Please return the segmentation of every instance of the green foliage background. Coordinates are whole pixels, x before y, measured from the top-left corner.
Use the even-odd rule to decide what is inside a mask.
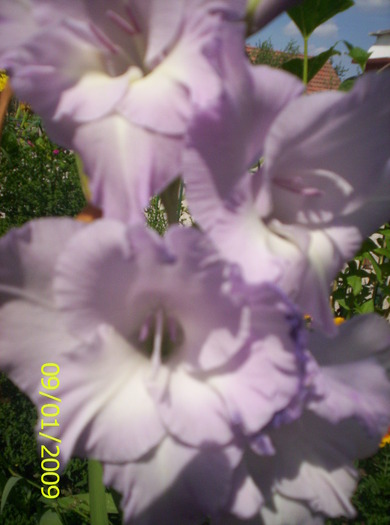
[[[0,235],[5,234],[10,228],[19,226],[34,218],[48,216],[74,216],[84,207],[85,201],[81,188],[73,154],[52,143],[44,132],[39,118],[28,111],[22,110],[14,101],[14,107],[6,121],[0,148]],[[20,480],[14,486],[0,515],[0,525],[37,525],[47,510],[47,502],[40,495],[40,460],[34,435],[34,428],[37,417],[35,406],[0,372],[0,497],[8,480],[11,476],[20,476]],[[64,496],[87,491],[86,463],[76,459],[71,461],[66,471],[61,477],[61,489]],[[70,510],[62,523],[69,525],[82,525],[81,517]]]
[[[74,216],[81,210],[85,203],[78,176],[74,155],[52,143],[44,132],[39,118],[28,111],[19,111],[15,114],[8,117],[3,133],[0,152],[0,211],[4,216],[0,221],[0,234],[5,233],[9,228],[18,226],[35,217],[52,216]]]

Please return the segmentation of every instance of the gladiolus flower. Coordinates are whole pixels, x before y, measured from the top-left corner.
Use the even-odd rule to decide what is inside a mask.
[[[0,240],[0,366],[39,408],[47,401],[40,392],[41,365],[54,361],[59,367],[60,384],[55,394],[61,399],[60,425],[51,429],[51,435],[61,440],[62,466],[72,454],[94,457],[106,463],[106,482],[123,492],[125,515],[141,524],[145,512],[154,523],[161,513],[161,523],[186,522],[184,508],[189,516],[215,514],[228,505],[238,480],[235,471],[247,439],[270,423],[276,417],[291,420],[298,417],[306,375],[303,325],[300,314],[273,285],[247,286],[234,267],[225,266],[200,232],[179,227],[170,229],[164,238],[141,227],[130,227],[116,221],[104,219],[88,224],[68,219],[38,220],[11,232]],[[245,513],[245,505],[235,505],[234,513]],[[186,481],[184,487],[176,491],[181,479]],[[260,494],[256,499],[257,511],[262,500]]]
[[[386,372],[390,361],[390,327],[386,321],[375,315],[366,315],[341,324],[337,337],[329,339],[318,333],[310,332],[308,344],[312,361],[307,367],[307,397],[304,411],[301,416],[293,421],[276,425],[273,421],[262,432],[263,441],[268,440],[268,449],[258,450],[252,446],[245,451],[240,468],[247,474],[243,478],[247,484],[253,481],[264,500],[259,513],[249,521],[239,522],[236,517],[224,515],[219,524],[230,525],[246,524],[251,525],[324,525],[326,517],[346,516],[352,518],[356,513],[350,499],[357,484],[358,474],[354,466],[354,461],[374,454],[390,419],[390,381]]]
[[[271,123],[265,122],[266,136],[253,134],[254,126],[250,125],[247,133],[243,127],[239,135],[224,133],[224,141],[215,143],[207,139],[221,132],[235,114],[227,102],[215,118],[210,109],[196,118],[191,130],[191,141],[186,153],[187,196],[191,210],[198,222],[212,238],[224,258],[240,265],[246,278],[253,283],[275,279],[278,271],[280,287],[313,319],[314,324],[321,325],[334,332],[333,316],[329,306],[330,283],[346,261],[354,255],[364,239],[388,219],[390,196],[390,158],[388,146],[390,141],[390,75],[363,76],[349,94],[331,92],[302,97],[288,103]],[[258,157],[263,156],[261,167],[254,173],[245,172],[255,160],[244,153],[257,147]],[[263,116],[258,113],[259,127]],[[269,267],[275,268],[270,275]]]
[[[221,57],[238,46],[242,49],[244,41],[244,25],[241,21],[245,8],[245,0],[169,0],[165,1],[125,0],[56,0],[50,2],[39,0],[18,1],[3,0],[0,9],[0,64],[8,70],[15,95],[31,104],[34,110],[43,117],[47,129],[53,140],[80,153],[86,173],[90,177],[94,204],[105,209],[105,216],[127,220],[139,220],[150,198],[181,173],[181,157],[188,125],[195,107],[203,105],[220,96],[224,81],[220,65]],[[249,78],[251,69],[242,52],[239,60]]]

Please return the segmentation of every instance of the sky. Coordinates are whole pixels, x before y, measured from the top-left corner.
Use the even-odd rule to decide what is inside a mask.
[[[309,39],[309,54],[313,55],[325,50],[340,40],[346,40],[352,44],[361,47],[366,50],[375,43],[376,38],[368,34],[377,30],[390,29],[390,0],[355,0],[355,6],[337,15],[318,28]],[[301,46],[302,38],[296,27],[287,14],[282,14],[260,32],[250,38],[247,43],[251,45],[255,45],[270,38],[274,49],[283,50],[288,42],[293,39]],[[352,63],[348,57],[342,55],[341,59],[335,56],[334,63],[340,63],[348,70],[346,77],[354,75],[359,71],[358,67]],[[336,48],[342,53],[347,49],[341,42]]]

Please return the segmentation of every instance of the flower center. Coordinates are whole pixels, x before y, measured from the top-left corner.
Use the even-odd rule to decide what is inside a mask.
[[[161,363],[166,362],[181,345],[184,340],[184,333],[181,326],[175,318],[166,314],[162,308],[158,308],[153,314],[149,315],[140,328],[137,339],[140,350],[145,354],[151,358],[153,368],[157,368]]]
[[[126,6],[126,16],[121,16],[110,9],[106,13],[107,17],[121,30],[129,36],[130,38],[126,47],[126,52],[127,58],[131,65],[135,66],[145,74],[147,74],[146,67],[144,62],[145,42],[139,25],[129,6]]]
[[[105,12],[105,16],[114,26],[115,37],[111,31],[103,31],[96,25],[91,22],[90,27],[95,35],[103,46],[109,51],[109,56],[118,58],[120,62],[115,62],[114,71],[110,72],[115,76],[118,72],[117,68],[119,63],[121,64],[120,70],[123,74],[126,68],[137,70],[136,74],[132,76],[131,81],[137,80],[149,72],[145,63],[144,58],[146,47],[145,39],[140,26],[130,7],[126,6],[122,14],[109,9]],[[106,65],[109,71],[111,69],[109,60]]]

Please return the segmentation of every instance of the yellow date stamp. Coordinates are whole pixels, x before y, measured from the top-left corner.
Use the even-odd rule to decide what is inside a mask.
[[[58,457],[60,453],[60,448],[61,440],[57,437],[50,435],[50,428],[59,427],[58,417],[60,413],[60,407],[61,399],[54,395],[54,391],[59,387],[60,382],[58,377],[60,369],[57,363],[44,363],[41,368],[42,377],[41,380],[42,391],[38,391],[40,395],[46,398],[48,402],[41,407],[41,411],[40,430],[39,435],[43,438],[47,439],[47,446],[41,443],[41,484],[42,482],[41,492],[44,497],[50,499],[54,499],[58,497],[60,492],[58,485],[60,477],[57,471],[60,467],[60,463]]]

